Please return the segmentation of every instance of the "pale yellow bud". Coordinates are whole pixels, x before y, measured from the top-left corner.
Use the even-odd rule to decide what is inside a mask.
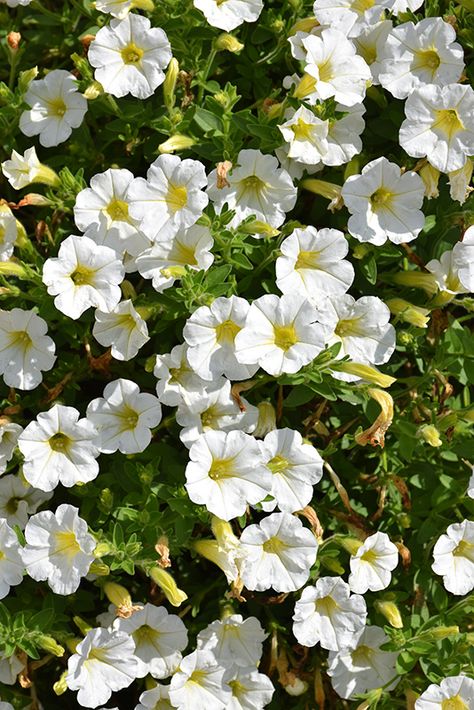
[[[38,642],[41,648],[47,652],[57,657],[61,657],[64,655],[65,651],[64,647],[58,644],[54,638],[48,635],[42,635]]]
[[[416,306],[401,298],[394,298],[386,301],[386,304],[392,313],[404,321],[421,328],[426,328],[429,321],[429,310],[421,307]]]
[[[429,273],[422,272],[417,270],[405,271],[395,274],[391,279],[396,284],[413,288],[419,288],[425,290],[430,295],[435,295],[438,291],[438,287],[434,275]]]
[[[379,387],[384,388],[390,387],[396,380],[396,378],[391,377],[380,372],[376,369],[368,365],[352,362],[344,362],[332,363],[330,366],[332,370],[339,371],[354,375],[368,382],[375,384]]]
[[[53,170],[45,165],[41,164],[36,170],[35,175],[31,182],[36,183],[46,184],[56,188],[61,185],[61,181],[58,174]]]
[[[65,670],[61,675],[58,681],[53,684],[53,690],[56,695],[59,696],[65,693],[69,689],[66,682],[66,678],[68,674],[68,670]]]
[[[101,542],[96,545],[96,546],[94,550],[94,555],[97,559],[98,558],[102,557],[111,553],[112,549],[109,543],[105,542]]]
[[[15,276],[19,278],[28,279],[28,273],[25,268],[21,263],[13,261],[6,261],[4,262],[0,262],[0,274],[7,276]]]
[[[103,586],[103,590],[109,601],[117,607],[124,606],[131,606],[131,596],[126,588],[114,582],[106,582]]]
[[[394,628],[403,628],[403,623],[401,615],[399,610],[397,606],[393,601],[385,600],[376,600],[374,603],[376,610],[386,618],[390,625]]]
[[[169,112],[174,107],[175,101],[175,92],[176,84],[179,73],[179,64],[176,58],[173,57],[168,66],[163,86],[163,92],[164,102]]]
[[[153,2],[151,1],[153,0],[132,0],[131,7],[134,9],[145,10],[143,11],[151,12],[153,11],[155,7]]]
[[[195,140],[188,136],[179,134],[175,134],[165,141],[158,146],[158,150],[160,154],[168,154],[187,149],[194,145]]]
[[[353,556],[355,555],[363,543],[359,539],[346,537],[340,540],[339,543],[346,551]]]
[[[93,574],[97,576],[108,576],[110,573],[110,567],[106,564],[97,560],[96,560],[91,563],[89,570],[89,574]]]
[[[244,48],[244,44],[241,43],[237,38],[232,35],[228,33],[223,33],[215,40],[214,46],[217,51],[228,51],[232,53],[238,53]]]
[[[467,158],[464,166],[460,169],[456,171],[448,173],[448,176],[450,188],[450,195],[452,199],[463,205],[474,188],[470,187],[473,171],[474,164],[472,158]]]
[[[417,436],[421,436],[430,446],[434,447],[438,447],[442,445],[442,441],[438,429],[433,425],[424,425],[417,430]]]
[[[247,234],[259,234],[264,235],[270,237],[274,237],[280,235],[280,231],[267,223],[259,220],[253,220],[240,225],[238,230]]]
[[[419,174],[423,181],[425,186],[425,195],[428,199],[435,198],[439,197],[438,183],[440,175],[439,171],[428,163],[427,163],[419,170]]]
[[[341,186],[321,180],[312,178],[307,178],[300,183],[300,187],[330,200],[328,208],[331,211],[342,208],[344,204],[341,195]]]
[[[294,35],[298,32],[310,33],[312,29],[313,29],[319,25],[318,21],[313,17],[308,17],[297,21],[292,27],[289,32],[290,37]]]
[[[82,95],[88,100],[93,100],[97,98],[105,92],[101,84],[97,81],[93,81],[86,89]]]
[[[188,597],[186,593],[178,588],[176,582],[170,574],[160,567],[155,567],[150,570],[150,578],[161,588],[169,602],[175,607],[179,607]]]
[[[254,436],[258,438],[264,438],[269,432],[274,430],[277,428],[276,419],[276,412],[274,406],[268,401],[262,401],[257,405],[258,411],[258,419],[256,427],[253,433]]]

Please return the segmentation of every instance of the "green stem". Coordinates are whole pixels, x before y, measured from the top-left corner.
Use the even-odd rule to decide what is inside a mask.
[[[215,49],[216,48],[212,48],[207,62],[202,75],[198,92],[197,102],[196,102],[198,106],[201,105],[203,97],[205,86],[214,61],[217,53]]]

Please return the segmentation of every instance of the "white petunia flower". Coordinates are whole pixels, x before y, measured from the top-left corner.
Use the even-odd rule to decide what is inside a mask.
[[[246,668],[258,666],[262,653],[262,644],[267,636],[257,618],[253,617],[244,618],[239,614],[233,614],[222,619],[212,622],[197,635],[197,646],[198,650],[212,651],[218,663],[226,667],[236,666]]]
[[[237,566],[237,562],[243,555],[239,540],[233,532],[230,523],[214,517],[212,521],[212,529],[215,536],[215,540],[198,540],[193,543],[193,549],[219,567],[224,573],[229,584],[238,580],[239,576],[239,571]]]
[[[24,429],[19,425],[9,421],[5,418],[1,424],[0,422],[0,474],[3,474],[7,468],[8,462],[12,459],[14,451],[17,445],[17,441],[19,436]],[[0,517],[7,517],[1,515],[0,513]]]
[[[169,406],[176,406],[183,402],[190,403],[190,393],[200,393],[209,382],[202,380],[191,367],[187,358],[188,347],[185,343],[174,347],[170,353],[156,356],[156,361],[154,369],[154,375],[158,380],[156,388],[158,398],[162,404]],[[213,384],[220,386],[218,377]],[[220,378],[223,384],[225,378]]]
[[[382,532],[377,532],[367,538],[354,555],[350,559],[350,566],[351,572],[348,581],[351,590],[359,594],[363,594],[367,591],[379,591],[388,587],[391,581],[391,572],[398,566],[398,549],[390,540],[387,534]]]
[[[460,595],[468,594],[474,587],[474,522],[465,519],[462,523],[456,523],[448,526],[446,533],[441,536],[436,543],[433,550],[434,561],[431,567],[435,573],[443,576],[444,587],[453,594]]]
[[[163,241],[172,237],[181,230],[189,227],[196,223],[208,203],[208,196],[201,190],[207,183],[204,165],[199,161],[188,159],[182,160],[176,155],[160,155],[149,167],[146,180],[140,177],[133,180],[129,187],[127,194],[130,215],[135,219],[140,221],[140,227],[151,240]]]
[[[423,692],[415,702],[414,710],[468,710],[474,707],[474,680],[463,675],[447,677],[443,679],[439,685],[433,683]]]
[[[100,12],[109,14],[116,18],[123,19],[133,8],[134,4],[134,0],[95,0],[95,8]]]
[[[284,373],[295,373],[308,364],[324,349],[324,328],[316,322],[318,314],[315,308],[308,300],[297,294],[289,293],[279,297],[273,294],[267,294],[255,300],[250,307],[244,327],[235,337],[235,353],[239,362],[252,365],[258,365],[271,375],[278,376]]]
[[[455,42],[456,34],[454,28],[440,17],[429,17],[416,23],[408,22],[393,28],[386,38],[379,55],[380,66],[378,78],[381,85],[395,97],[401,99],[408,97],[413,89],[426,84],[443,86],[458,82],[464,67],[462,46]]]
[[[29,519],[24,532],[27,545],[20,551],[28,575],[37,581],[47,581],[54,594],[66,595],[74,593],[78,588],[82,577],[87,575],[91,564],[95,559],[93,553],[97,543],[93,536],[88,533],[87,522],[78,516],[78,508],[68,504],[61,504],[54,513],[48,510],[35,514]]]
[[[11,159],[5,161],[1,164],[2,172],[14,189],[19,190],[33,182],[38,175],[41,164],[36,153],[36,149],[32,147],[24,151],[23,155],[14,150],[12,152]]]
[[[39,490],[28,485],[21,477],[9,474],[0,478],[0,518],[5,518],[10,526],[18,525],[23,531],[28,521],[29,515],[34,514],[40,506],[52,497],[53,493],[46,493]]]
[[[235,296],[229,298],[223,297],[216,298],[209,306],[200,306],[188,319],[183,330],[183,337],[188,345],[187,358],[189,363],[198,376],[209,381],[222,374],[231,380],[243,380],[253,376],[257,370],[258,366],[236,358],[236,338],[244,326],[250,307],[246,299]]]
[[[351,215],[348,224],[349,233],[362,242],[367,242],[380,246],[389,240],[396,244],[411,241],[417,237],[424,225],[424,215],[421,209],[424,199],[425,185],[420,176],[412,171],[402,172],[398,165],[388,161],[384,156],[365,165],[361,174],[348,177],[341,190],[341,195]]]
[[[0,659],[0,683],[8,685],[13,685],[16,683],[18,674],[24,669],[24,662],[20,661],[17,655],[13,654],[11,657]],[[0,704],[0,710],[10,710],[10,708],[2,708]]]
[[[135,680],[138,663],[134,655],[135,645],[133,639],[125,633],[101,628],[89,630],[84,639],[78,645],[75,652],[68,660],[68,673],[66,677],[66,683],[69,689],[78,690],[77,701],[81,706],[89,708],[96,708],[109,700],[112,693],[127,687]]]
[[[150,246],[150,240],[139,230],[139,223],[131,218],[129,214],[129,203],[126,195],[128,188],[135,176],[127,169],[109,169],[104,172],[94,175],[90,181],[90,187],[85,189],[78,193],[74,208],[74,217],[77,227],[84,232],[98,244],[108,246],[114,249],[122,256],[125,252],[132,255],[137,255]]]
[[[468,156],[474,155],[474,127],[472,121],[474,110],[474,90],[470,85],[452,84],[440,87],[432,85],[421,86],[412,91],[405,104],[406,119],[402,123],[399,134],[400,146],[412,157],[426,157],[430,164],[442,172],[450,172],[463,168]]]
[[[313,494],[313,486],[320,481],[323,471],[323,461],[315,448],[311,445],[303,442],[300,432],[287,428],[270,431],[260,445],[264,463],[272,474],[272,483],[271,494],[276,501],[280,510],[291,513],[302,509],[311,502]]]
[[[0,0],[1,3],[6,4],[10,7],[25,6],[29,5],[32,1],[33,0]]]
[[[107,347],[111,346],[111,353],[114,358],[121,361],[127,361],[134,358],[145,343],[149,341],[148,329],[145,321],[134,308],[131,300],[121,301],[111,312],[105,312],[99,309],[95,310],[95,321],[92,331],[93,336],[102,346]]]
[[[131,13],[122,19],[115,19],[98,31],[88,50],[88,58],[91,65],[95,68],[94,77],[103,87],[105,91],[116,97],[122,97],[129,94],[140,99],[146,99],[153,95],[158,86],[162,84],[165,78],[164,72],[172,57],[171,47],[165,32],[160,28],[152,27],[149,19],[141,15]]]
[[[227,432],[210,430],[202,434],[192,446],[189,453],[190,460],[186,468],[186,489],[191,500],[196,503],[206,505],[207,509],[223,520],[230,520],[244,514],[247,503],[258,503],[270,493],[271,485],[271,474],[263,463],[258,442],[252,437],[239,430]]]
[[[348,355],[356,363],[375,365],[383,364],[389,360],[395,349],[396,339],[395,328],[389,323],[390,312],[387,306],[379,298],[372,296],[364,296],[356,301],[352,296],[346,294],[330,299],[336,314],[336,321],[334,325],[334,334],[329,340],[328,344],[341,343],[341,348],[338,354],[338,358]],[[355,381],[356,376],[340,372],[333,372],[334,377],[348,381]]]
[[[314,587],[306,587],[303,591],[301,597],[295,604],[293,632],[298,642],[304,646],[311,647],[320,642],[322,648],[334,651],[355,646],[364,629],[367,615],[367,610],[364,598],[358,594],[350,595],[350,586],[339,577],[319,577]]]
[[[0,261],[8,261],[13,253],[15,244],[18,234],[18,225],[16,219],[8,206],[4,204],[0,204]]]
[[[0,518],[0,599],[4,598],[8,595],[11,586],[15,586],[19,584],[23,581],[23,574],[24,566],[21,558],[20,551],[21,550],[16,533],[8,524],[5,519]]]
[[[289,174],[279,167],[278,160],[272,155],[264,155],[260,150],[250,149],[240,150],[235,165],[226,177],[229,186],[222,188],[217,188],[217,170],[211,171],[208,180],[208,195],[213,202],[216,211],[219,215],[226,203],[228,208],[235,211],[235,215],[228,225],[235,228],[247,217],[253,216],[258,220],[265,222],[275,228],[279,227],[285,220],[285,214],[293,208],[296,202],[297,191]]]
[[[309,226],[303,229],[298,227],[280,244],[281,255],[276,259],[276,286],[284,293],[300,294],[309,300],[316,298],[318,293],[322,293],[328,297],[338,293],[345,293],[350,287],[354,278],[354,270],[352,264],[344,258],[349,251],[348,243],[343,233],[338,230],[325,228],[318,231],[315,227]]]
[[[160,292],[172,286],[176,280],[186,273],[186,266],[195,271],[208,271],[214,260],[214,256],[211,252],[214,242],[209,229],[200,225],[194,225],[187,229],[181,230],[169,240],[163,241],[156,241],[151,248],[147,249],[140,254],[136,260],[136,266],[142,277],[152,280],[153,289]]]
[[[327,138],[329,125],[329,121],[320,119],[310,110],[302,105],[297,110],[291,109],[285,112],[286,121],[278,126],[279,129],[288,146],[288,158],[293,159],[305,164],[316,164],[321,161],[328,148]]]
[[[373,25],[383,18],[385,10],[391,10],[395,0],[371,0],[360,2],[360,0],[315,0],[313,7],[314,15],[320,24],[340,31],[345,35],[349,37],[358,37],[365,28]]]
[[[424,1],[425,0],[395,0],[395,1],[391,8],[391,12],[397,16],[407,12],[409,10],[413,12],[420,8]]]
[[[355,45],[341,32],[335,29],[329,28],[323,30],[320,36],[311,35],[301,40],[307,52],[305,62],[305,72],[314,79],[314,88],[312,92],[320,102],[334,96],[336,101],[349,107],[362,102],[365,96],[367,83],[372,79],[370,69],[363,58],[357,55]]]
[[[158,607],[148,603],[140,610],[135,612],[128,618],[120,618],[115,621],[114,628],[131,636],[136,646],[134,654],[138,661],[136,677],[141,678],[149,674],[158,679],[166,678],[175,672],[182,658],[181,652],[186,646],[188,642],[188,635],[185,625],[178,616],[168,613],[164,607]]]
[[[141,393],[138,385],[130,380],[121,378],[107,384],[104,390],[103,397],[92,400],[87,407],[86,416],[95,426],[98,432],[97,446],[102,453],[111,454],[118,450],[124,454],[134,454],[144,451],[150,443],[152,438],[151,429],[157,426],[161,420],[161,406],[157,397],[148,393]]]
[[[263,8],[263,0],[193,0],[193,5],[203,13],[208,23],[213,26],[228,32],[234,29],[245,22],[255,22],[258,18]]]
[[[39,140],[42,146],[47,147],[56,146],[68,139],[74,129],[81,125],[87,110],[87,100],[78,91],[75,76],[68,71],[58,69],[50,71],[43,80],[32,80],[22,100],[31,107],[29,111],[25,111],[21,114],[19,126],[21,131],[28,136],[39,135]]]
[[[241,397],[242,409],[231,394],[231,384],[229,380],[223,379],[222,386],[215,387],[213,382],[211,388],[189,393],[188,400],[180,402],[176,414],[176,421],[182,428],[180,435],[181,440],[189,449],[202,433],[211,430],[218,430],[226,432],[233,430],[240,430],[251,434],[257,425],[258,417],[258,409]]]
[[[275,689],[271,681],[268,676],[250,667],[243,668],[234,665],[234,669],[225,677],[232,691],[232,696],[225,710],[263,710],[271,701]]]
[[[169,686],[158,684],[156,686],[149,690],[144,691],[139,698],[139,703],[135,708],[135,710],[172,710],[172,706],[169,700]]]
[[[271,588],[278,592],[287,592],[299,590],[308,579],[311,567],[315,563],[317,552],[317,543],[313,534],[294,516],[288,513],[273,513],[256,524],[246,527],[243,531],[240,539],[242,554],[240,562],[240,576],[247,589],[261,591]]]
[[[330,651],[328,658],[329,667],[327,671],[334,689],[339,696],[346,699],[351,699],[368,691],[384,686],[386,691],[393,689],[398,683],[396,664],[398,653],[382,651],[379,647],[390,640],[381,628],[376,626],[367,626],[358,641],[356,648],[343,649],[339,651]]]
[[[353,40],[357,49],[357,53],[365,60],[369,67],[372,75],[371,83],[374,85],[380,84],[379,75],[382,57],[386,40],[393,27],[392,21],[388,20],[383,20],[373,25],[368,26],[357,35]]]
[[[96,307],[107,312],[112,311],[119,303],[121,296],[120,284],[124,277],[124,268],[116,252],[109,247],[99,246],[91,239],[86,236],[71,235],[62,242],[57,257],[47,259],[43,267],[43,279],[49,294],[55,296],[54,303],[57,309],[72,319],[78,319],[89,307]]]
[[[451,199],[457,201],[462,205],[466,202],[470,194],[474,191],[474,187],[471,187],[472,178],[474,166],[474,162],[473,158],[468,158],[464,166],[458,170],[448,173],[448,178],[450,190],[450,195]]]
[[[213,654],[209,651],[197,650],[183,658],[178,669],[173,676],[169,688],[169,695],[172,706],[181,710],[195,710],[199,708],[206,708],[206,710],[226,710],[231,694],[230,688],[223,678],[227,670],[218,665]]]
[[[453,294],[466,293],[474,292],[474,227],[470,227],[465,233],[461,242],[456,243],[452,250],[448,250],[441,255],[440,260],[433,259],[426,264],[426,268],[434,275],[438,286],[441,291]]]
[[[55,350],[56,346],[52,339],[47,335],[47,322],[32,310],[25,310],[18,308],[14,308],[9,311],[0,310],[0,371],[6,385],[24,390],[31,390],[37,387],[42,381],[43,377],[42,372],[51,370],[56,360]]]
[[[323,164],[330,166],[337,166],[347,163],[357,154],[361,152],[362,148],[362,141],[360,137],[365,127],[365,122],[362,116],[365,112],[365,108],[363,104],[359,103],[349,106],[337,102],[335,107],[336,117],[329,119],[329,126],[327,139],[328,143],[328,149],[322,158]]]
[[[31,485],[43,491],[52,491],[60,482],[66,487],[71,487],[79,482],[85,483],[98,477],[99,467],[96,459],[100,452],[95,443],[97,431],[93,424],[86,419],[79,419],[80,414],[75,408],[57,404],[47,412],[38,413],[37,420],[28,424],[18,439],[18,446],[25,459],[23,466],[23,475]]]

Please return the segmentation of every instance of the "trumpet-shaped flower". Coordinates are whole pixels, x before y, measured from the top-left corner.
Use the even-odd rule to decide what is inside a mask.
[[[348,648],[337,651],[330,651],[328,658],[329,667],[328,672],[333,688],[340,697],[349,699],[385,685],[385,690],[389,691],[397,685],[399,679],[396,670],[396,660],[399,653],[383,651],[379,648],[389,640],[381,628],[376,626],[367,626],[358,641],[356,648]]]
[[[121,255],[126,252],[132,255],[138,255],[150,246],[150,240],[139,230],[139,223],[130,217],[127,190],[134,178],[133,173],[125,169],[109,169],[104,172],[94,175],[90,181],[90,186],[77,194],[74,210],[74,217],[77,227],[84,232],[100,245],[108,246],[114,249]]]
[[[364,630],[367,614],[366,604],[363,597],[356,594],[350,596],[350,586],[339,577],[320,577],[314,587],[310,586],[304,589],[300,598],[295,605],[293,632],[299,643],[310,648],[320,642],[322,648],[335,651],[356,646],[358,639]]]
[[[317,552],[317,543],[313,534],[294,516],[288,513],[273,513],[262,520],[258,525],[254,524],[245,528],[240,538],[242,554],[240,565],[240,576],[247,589],[261,591],[271,588],[278,592],[287,592],[299,590],[308,579],[311,567],[315,563]]]
[[[247,669],[251,667],[256,668],[259,664],[262,653],[262,644],[267,636],[257,618],[253,617],[244,618],[239,614],[233,614],[221,620],[214,621],[199,633],[197,637],[197,648],[212,652],[218,663],[226,667],[240,666]]]
[[[114,358],[121,361],[127,361],[134,358],[145,343],[149,341],[148,329],[145,321],[134,308],[131,300],[121,301],[111,312],[106,312],[99,309],[95,310],[95,321],[92,332],[95,339],[105,347],[111,346],[111,353]]]
[[[115,19],[98,31],[89,48],[88,57],[90,64],[95,68],[94,77],[103,87],[105,91],[119,98],[129,94],[140,99],[146,99],[153,95],[158,86],[162,84],[165,78],[164,70],[172,58],[171,47],[165,32],[161,28],[151,27],[150,20],[142,15],[132,13],[127,15],[122,19]]]
[[[470,227],[464,234],[462,242],[457,242],[453,249],[445,252],[441,255],[440,260],[432,260],[427,263],[426,267],[434,276],[437,284],[440,290],[451,294],[466,293],[474,292],[474,228]]]
[[[387,238],[395,244],[411,241],[417,237],[424,225],[424,215],[420,208],[423,204],[425,188],[423,181],[417,173],[410,171],[402,172],[398,165],[388,161],[384,156],[367,164],[363,169],[361,175],[351,175],[342,186],[341,195],[351,214],[348,224],[349,233],[362,242],[368,242],[379,246],[385,243]]]
[[[357,0],[315,0],[313,10],[316,18],[321,25],[327,26],[340,31],[345,35],[349,37],[357,37],[367,26],[371,26],[377,23],[384,15],[385,10],[391,10],[395,0],[371,0],[368,2],[360,2]]]
[[[320,102],[333,97],[338,102],[349,107],[362,102],[365,96],[367,83],[371,78],[370,69],[363,58],[357,55],[354,43],[347,39],[346,35],[336,29],[328,28],[322,31],[320,36],[310,35],[302,40],[303,45],[306,50],[305,73],[314,79],[314,85],[310,88]]]
[[[348,254],[348,244],[342,232],[338,230],[325,228],[318,231],[315,227],[309,226],[303,229],[297,228],[280,245],[281,254],[276,261],[276,282],[279,289],[284,293],[298,293],[309,300],[316,297],[319,292],[329,297],[338,293],[345,293],[351,285],[354,278],[354,270],[351,263],[343,258]]]
[[[188,319],[183,330],[183,337],[188,345],[187,358],[189,363],[198,376],[206,380],[212,380],[222,374],[232,380],[242,380],[253,376],[258,368],[254,363],[236,357],[236,338],[244,326],[250,308],[248,303],[245,299],[235,296],[229,298],[223,297],[216,298],[209,306],[201,306]]]
[[[13,254],[15,242],[18,235],[18,224],[13,214],[7,205],[0,205],[0,261],[8,261]]]
[[[227,175],[228,186],[221,188],[217,188],[217,171],[212,171],[209,176],[208,183],[208,194],[213,203],[217,213],[221,212],[225,204],[231,209],[235,211],[235,215],[228,225],[235,228],[246,218],[252,216],[276,228],[284,222],[286,212],[290,211],[296,203],[297,191],[290,176],[287,171],[280,168],[278,161],[273,155],[264,155],[261,151],[253,149],[240,150],[237,159],[236,164]]]
[[[178,669],[173,676],[169,688],[169,695],[172,706],[181,710],[196,710],[196,708],[205,708],[209,710],[226,710],[231,696],[230,688],[224,678],[227,670],[217,663],[213,654],[209,651],[197,650],[184,657]]]
[[[447,677],[443,679],[439,685],[433,683],[423,692],[415,702],[415,710],[468,710],[474,706],[474,680],[464,675]]]
[[[135,710],[173,710],[169,700],[169,686],[160,684],[158,684],[151,689],[143,692],[139,698],[139,703],[135,708]]]
[[[61,504],[54,513],[50,511],[43,511],[32,516],[26,525],[25,532],[26,545],[20,553],[29,576],[38,581],[47,581],[53,592],[62,595],[72,594],[78,589],[81,578],[87,575],[90,566],[94,559],[93,552],[97,542],[89,533],[86,521],[79,517],[77,508],[68,504]]]
[[[39,413],[36,420],[27,425],[18,440],[18,446],[25,459],[23,466],[24,477],[31,485],[43,491],[52,491],[60,482],[66,487],[71,487],[79,482],[85,483],[94,479],[98,475],[99,467],[96,459],[100,452],[95,443],[97,431],[93,424],[86,419],[79,419],[80,414],[75,408],[57,404],[48,411]]]
[[[46,493],[30,486],[20,477],[10,474],[0,477],[0,518],[4,518],[10,526],[16,525],[23,530],[28,522],[29,515],[34,514],[40,506],[52,497],[52,493]]]
[[[368,26],[359,34],[353,38],[358,54],[363,57],[370,69],[372,76],[371,82],[374,86],[380,84],[379,75],[384,48],[386,40],[393,27],[392,20],[383,20],[373,25]]]
[[[329,126],[329,121],[320,119],[309,109],[304,106],[300,106],[296,111],[291,109],[285,113],[286,122],[278,126],[279,129],[288,146],[288,158],[293,159],[305,164],[317,164],[328,150],[328,143],[327,138]]]
[[[314,359],[324,348],[325,332],[323,326],[316,322],[318,314],[315,308],[308,300],[297,294],[289,293],[279,297],[273,294],[267,294],[255,300],[250,307],[244,327],[235,337],[235,351],[237,360],[247,365],[258,365],[271,375],[278,376],[284,373],[295,373]]]
[[[74,75],[67,71],[59,69],[51,70],[42,80],[33,80],[23,97],[23,101],[31,108],[20,115],[20,130],[27,136],[39,135],[39,140],[42,146],[47,147],[56,146],[70,138],[73,129],[80,126],[87,111],[87,100],[79,93]]]
[[[204,165],[199,161],[188,159],[182,160],[176,155],[161,155],[149,166],[146,179],[138,177],[130,184],[127,195],[130,202],[129,212],[133,218],[140,221],[140,227],[151,240],[163,241],[176,235],[179,231],[190,227],[198,220],[208,203],[208,196],[201,190],[207,183]]]
[[[16,586],[22,582],[24,566],[20,554],[20,547],[17,536],[13,529],[10,527],[5,519],[0,518],[0,599],[4,598],[8,595],[11,586]]]
[[[57,257],[47,259],[43,267],[43,279],[49,294],[55,296],[54,301],[56,308],[72,319],[77,319],[89,308],[94,306],[106,312],[112,311],[119,303],[121,296],[120,284],[124,277],[124,268],[115,250],[105,246],[98,246],[90,237],[73,235],[62,241]]]
[[[10,184],[14,189],[19,190],[33,182],[38,174],[41,164],[36,153],[35,147],[26,149],[23,155],[14,150],[12,152],[11,159],[4,161],[1,165],[3,174],[8,180]]]
[[[224,520],[230,520],[243,514],[247,504],[260,502],[269,494],[271,487],[271,475],[263,463],[258,442],[252,437],[239,430],[227,432],[210,430],[202,434],[192,446],[189,453],[190,461],[186,468],[186,488],[189,496],[193,502],[206,505],[208,510]]]
[[[84,638],[78,645],[75,652],[68,660],[68,672],[66,678],[67,687],[72,690],[78,690],[77,701],[81,706],[89,708],[96,708],[109,700],[112,693],[127,687],[133,682],[136,677],[138,662],[134,655],[135,645],[133,640],[129,635],[119,631],[112,631],[102,628],[96,628],[89,631]]]
[[[20,425],[14,423],[7,420],[0,424],[0,475],[4,473],[16,447],[18,438],[23,429]],[[0,515],[0,517],[6,517],[1,515]]]
[[[129,380],[121,378],[111,382],[105,387],[103,397],[92,400],[88,405],[86,415],[88,419],[96,426],[98,433],[97,446],[102,453],[110,454],[118,450],[125,454],[134,454],[144,451],[150,443],[152,436],[150,430],[158,425],[161,420],[161,406],[157,397],[148,393],[141,393],[137,384]]]
[[[271,494],[275,499],[280,510],[291,513],[303,509],[311,501],[313,494],[313,486],[320,481],[323,471],[323,461],[315,448],[311,445],[303,442],[300,432],[287,428],[270,431],[261,443],[261,449],[264,462],[272,474],[272,483]]]
[[[136,266],[140,274],[147,279],[152,279],[153,288],[160,293],[174,284],[175,280],[183,275],[188,267],[194,271],[207,271],[215,259],[211,252],[214,242],[209,230],[206,226],[194,225],[187,229],[181,230],[171,239],[164,241],[156,241],[151,248],[147,249],[140,254],[136,260]]]
[[[386,38],[380,53],[379,83],[396,98],[402,99],[408,97],[413,89],[426,84],[444,86],[458,81],[464,68],[462,46],[455,42],[456,34],[454,28],[440,17],[429,17],[416,23],[408,22],[393,28]]]
[[[271,701],[275,689],[270,679],[264,674],[251,667],[243,668],[235,665],[232,670],[226,677],[228,683],[232,692],[232,696],[227,706],[226,710],[263,710]]]
[[[391,579],[391,574],[398,564],[398,549],[390,540],[387,534],[382,532],[377,532],[367,538],[350,560],[351,573],[348,580],[351,591],[362,594],[368,591],[379,591],[389,586]]]
[[[445,534],[441,535],[434,547],[433,552],[434,561],[431,567],[435,573],[443,576],[443,584],[448,591],[457,595],[466,595],[474,588],[474,522],[467,520],[462,522],[449,525]]]
[[[136,677],[141,678],[149,674],[158,679],[165,678],[173,674],[179,665],[182,657],[181,652],[186,646],[188,642],[188,635],[185,625],[178,616],[168,613],[164,607],[157,607],[148,603],[144,607],[127,618],[120,618],[115,621],[114,628],[132,637],[135,643],[135,650],[134,654],[138,661]]]
[[[25,310],[18,308],[14,308],[9,311],[0,310],[0,371],[6,385],[24,390],[32,390],[40,384],[43,378],[42,372],[51,370],[56,360],[55,350],[56,346],[52,339],[47,335],[47,323],[32,310]]]
[[[209,383],[198,376],[190,365],[187,358],[188,347],[185,343],[174,347],[171,352],[163,355],[157,355],[154,370],[154,375],[158,379],[156,387],[157,395],[161,403],[168,406],[176,406],[183,402],[189,403],[191,393],[199,394]],[[219,387],[219,377],[212,383]],[[221,378],[223,384],[225,378]]]
[[[451,84],[440,87],[432,85],[421,86],[412,91],[405,104],[405,119],[400,127],[399,140],[401,147],[412,157],[426,157],[430,164],[442,172],[448,173],[463,168],[468,156],[474,155],[474,127],[471,120],[474,110],[474,90],[470,85]]]
[[[231,384],[229,380],[223,379],[223,385],[189,393],[187,402],[183,401],[179,404],[176,414],[176,421],[182,428],[180,438],[189,449],[202,433],[211,430],[229,431],[234,430],[240,430],[251,434],[257,425],[258,417],[258,409],[242,398],[240,407],[231,393]]]
[[[263,8],[263,0],[193,0],[194,7],[201,11],[210,25],[229,32],[245,22],[255,22],[258,18]]]

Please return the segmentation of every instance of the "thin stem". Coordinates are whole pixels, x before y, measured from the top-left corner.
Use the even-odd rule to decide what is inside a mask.
[[[203,72],[198,92],[197,101],[197,105],[201,105],[203,97],[205,86],[214,61],[217,53],[215,49],[216,48],[212,48],[207,62]]]

